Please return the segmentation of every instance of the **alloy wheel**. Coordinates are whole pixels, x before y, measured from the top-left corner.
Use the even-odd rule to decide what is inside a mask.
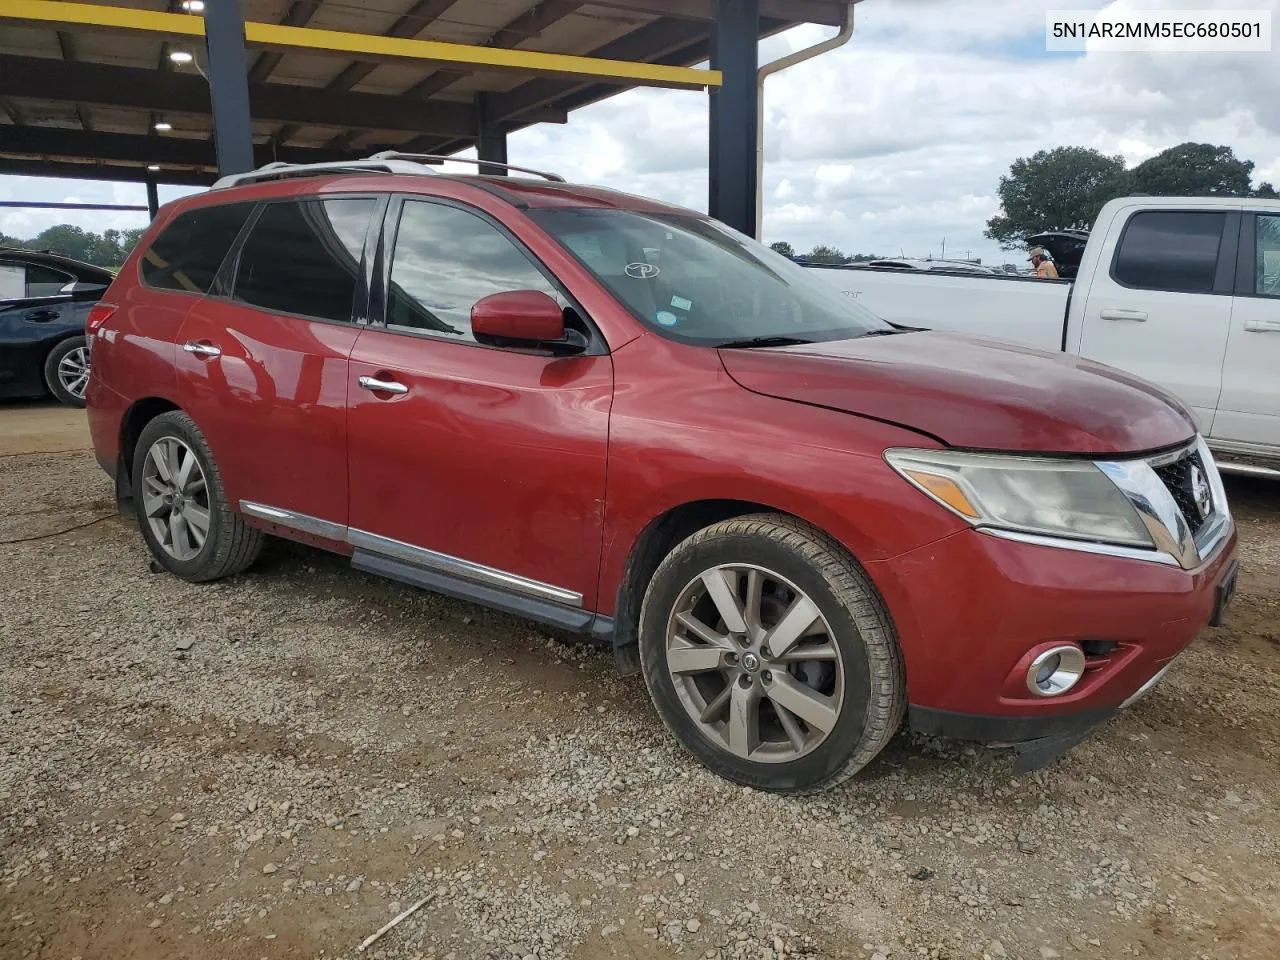
[[[149,449],[144,463],[141,490],[146,519],[153,535],[164,551],[178,561],[193,560],[203,548],[209,532],[210,510],[206,478],[195,452],[180,439],[171,436],[158,439]]]
[[[841,713],[845,689],[843,660],[831,628],[814,601],[793,583],[775,572],[751,564],[730,564],[708,569],[685,586],[671,612],[666,635],[666,663],[679,700],[704,737],[739,757],[753,762],[780,763],[794,761],[816,749],[834,729]]]
[[[71,350],[58,361],[57,374],[60,384],[67,392],[78,400],[83,400],[89,377],[89,353],[86,347],[81,346]]]

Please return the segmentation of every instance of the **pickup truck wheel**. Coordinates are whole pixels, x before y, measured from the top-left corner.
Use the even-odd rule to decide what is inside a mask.
[[[246,523],[227,503],[218,469],[201,432],[189,416],[177,410],[156,416],[142,430],[135,453],[133,477],[135,511],[144,540],[160,564],[178,577],[193,582],[205,582],[238,574],[248,568],[260,555],[264,534]]]
[[[901,725],[906,703],[903,663],[885,606],[863,571],[838,543],[805,523],[781,516],[756,515],[725,521],[698,532],[678,545],[659,566],[648,588],[641,610],[640,648],[645,684],[662,719],[686,748],[714,772],[737,783],[769,791],[795,793],[827,788],[855,774],[880,752]]]
[[[89,376],[89,354],[84,336],[75,336],[59,342],[49,353],[44,366],[44,379],[49,389],[60,402],[72,406],[85,407],[85,392]]]

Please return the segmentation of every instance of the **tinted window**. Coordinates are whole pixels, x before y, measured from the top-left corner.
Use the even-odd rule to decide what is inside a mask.
[[[1150,211],[1135,214],[1126,227],[1115,259],[1114,276],[1117,281],[1131,287],[1176,292],[1209,293],[1213,288],[1218,256],[1226,217],[1224,213],[1168,211]]]
[[[392,262],[388,327],[415,330],[471,341],[470,315],[472,306],[480,299],[495,293],[529,289],[542,291],[563,303],[563,299],[531,261],[507,236],[483,218],[450,206],[410,200],[403,205]]]
[[[31,297],[48,297],[57,296],[63,287],[75,279],[70,275],[39,264],[29,264],[26,268],[26,296]]]
[[[1280,215],[1260,215],[1257,220],[1256,259],[1256,291],[1259,295],[1280,297]]]
[[[141,271],[144,282],[153,287],[199,293],[208,292],[222,262],[253,208],[251,202],[191,210],[176,217],[161,233],[142,257]]]
[[[375,203],[371,197],[320,201],[287,201],[268,204],[254,224],[240,254],[233,298],[273,312],[294,314],[335,321],[350,321],[362,258],[363,244]]]

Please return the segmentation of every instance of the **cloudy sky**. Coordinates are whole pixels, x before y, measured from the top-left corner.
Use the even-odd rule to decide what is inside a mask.
[[[1280,0],[1120,0],[1116,3],[1056,0],[1042,6],[1023,0],[866,0],[858,6],[856,32],[850,46],[772,78],[766,92],[765,239],[790,241],[802,252],[821,242],[852,252],[938,256],[945,236],[948,256],[971,254],[998,263],[1008,257],[982,235],[986,219],[997,211],[997,180],[1014,159],[1054,145],[1082,145],[1124,155],[1132,165],[1173,144],[1191,140],[1231,145],[1239,156],[1256,161],[1255,179],[1280,183],[1280,51],[1247,54],[1127,53],[1047,54],[1044,39],[1045,8],[1280,9]],[[512,162],[555,169],[571,178],[658,197],[705,211],[708,107],[705,94],[643,89],[574,113],[569,125],[533,128],[511,137]],[[0,199],[14,198],[145,203],[141,186],[0,177]],[[90,228],[142,225],[146,215],[0,211],[0,232],[25,237],[54,222],[73,221]],[[820,40],[828,30],[802,27],[765,43],[761,62]],[[162,188],[162,202],[183,191]]]

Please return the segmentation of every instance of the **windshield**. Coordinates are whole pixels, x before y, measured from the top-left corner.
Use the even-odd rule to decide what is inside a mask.
[[[783,256],[718,222],[690,215],[641,213],[614,209],[543,209],[528,212],[538,224],[573,254],[645,324],[666,338],[699,345],[722,345],[752,340],[810,342],[855,338],[877,332],[893,332],[891,326]]]

